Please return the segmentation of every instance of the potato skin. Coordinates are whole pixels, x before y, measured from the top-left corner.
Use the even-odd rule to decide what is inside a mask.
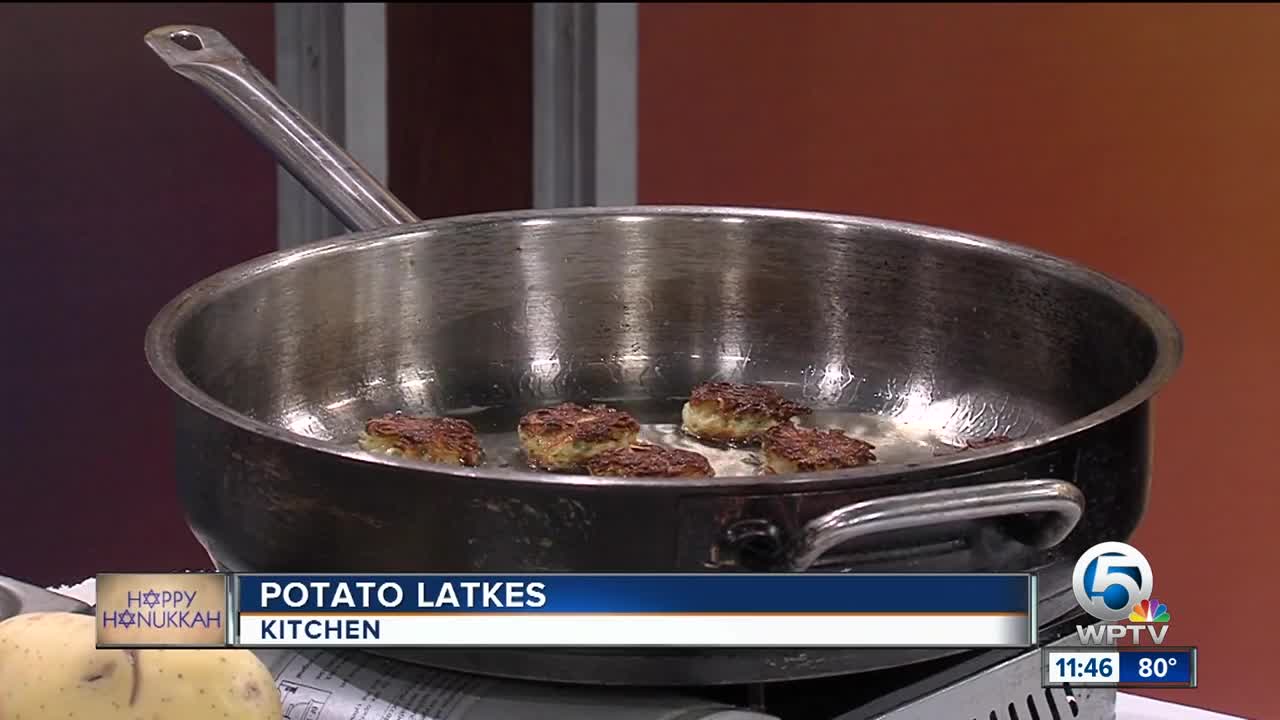
[[[92,616],[67,613],[31,613],[0,622],[0,720],[37,720],[71,718],[91,720],[279,720],[283,713],[279,693],[267,668],[248,650],[100,650],[95,647],[95,620]]]
[[[33,613],[12,618],[0,623],[0,720],[15,720],[29,718],[99,718],[113,720],[136,717],[123,711],[128,708],[133,686],[134,674],[129,654],[122,650],[100,650],[95,648],[95,619],[91,616],[66,613]]]
[[[138,707],[143,710],[141,717],[150,718],[149,712],[162,713],[171,708],[175,718],[198,720],[278,720],[283,714],[279,694],[270,673],[249,650],[197,650],[167,649],[139,651],[138,666],[141,677]]]

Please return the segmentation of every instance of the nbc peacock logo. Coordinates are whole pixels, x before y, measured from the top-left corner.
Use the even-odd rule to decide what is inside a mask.
[[[1168,606],[1154,599],[1145,599],[1133,606],[1129,618],[1129,622],[1142,623],[1168,623],[1171,618]]]

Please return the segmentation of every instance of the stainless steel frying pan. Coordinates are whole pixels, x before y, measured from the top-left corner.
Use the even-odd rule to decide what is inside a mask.
[[[202,27],[165,27],[147,34],[149,47],[239,119],[357,234],[259,258],[201,281],[164,307],[147,332],[147,360],[177,398],[177,477],[190,525],[220,567],[242,571],[799,571],[810,569],[1040,572],[1043,619],[1062,614],[1073,557],[1096,541],[1128,538],[1144,512],[1150,476],[1150,400],[1180,362],[1180,336],[1166,313],[1136,291],[1080,266],[1021,247],[945,230],[866,218],[773,210],[669,206],[512,212],[422,222],[285,102],[220,33]],[[857,470],[762,478],[749,453],[698,448],[675,432],[681,403],[692,385],[713,379],[768,383],[820,409],[806,422],[843,428],[876,444],[880,462]],[[655,684],[758,681],[882,667],[926,657],[931,651],[425,653],[419,659],[468,670],[558,680]],[[711,457],[718,476],[707,480],[599,478],[531,472],[521,462],[512,431],[523,412],[563,400],[608,402],[636,414],[650,439],[697,449]],[[472,470],[364,454],[353,441],[366,418],[393,410],[467,417],[481,429],[490,461]],[[968,440],[999,434],[1015,441],[988,449],[957,451]]]

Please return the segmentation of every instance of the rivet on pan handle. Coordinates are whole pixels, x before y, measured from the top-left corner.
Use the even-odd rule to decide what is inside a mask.
[[[371,230],[418,221],[417,217],[339,146],[288,104],[273,85],[219,32],[208,27],[175,25],[154,29],[144,37],[148,46],[176,72],[192,81],[210,95],[248,130],[305,186],[351,230]]]
[[[1037,513],[1047,514],[1044,520],[1029,526],[1029,531],[1018,535],[1016,539],[1036,548],[1047,549],[1063,541],[1074,528],[1083,514],[1085,496],[1073,485],[1064,481],[1037,479],[1005,482],[892,496],[859,502],[833,511],[810,521],[789,551],[784,564],[787,571],[804,571],[828,551],[850,540],[881,533],[958,522]]]

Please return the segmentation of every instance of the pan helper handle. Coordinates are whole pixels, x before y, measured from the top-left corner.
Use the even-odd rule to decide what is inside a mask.
[[[210,95],[248,130],[306,187],[317,197],[350,229],[360,231],[417,222],[418,218],[347,153],[287,103],[274,86],[219,32],[208,27],[175,25],[154,29],[144,37],[148,46],[176,72],[190,80]]]
[[[1016,538],[1036,548],[1047,549],[1061,543],[1076,526],[1084,511],[1084,496],[1073,484],[1059,480],[1029,479],[931,491],[873,499],[843,507],[810,521],[791,548],[785,561],[785,570],[806,571],[826,552],[848,541],[880,533],[949,523],[1040,513],[1046,514],[1045,520],[1035,524],[1026,536]]]

